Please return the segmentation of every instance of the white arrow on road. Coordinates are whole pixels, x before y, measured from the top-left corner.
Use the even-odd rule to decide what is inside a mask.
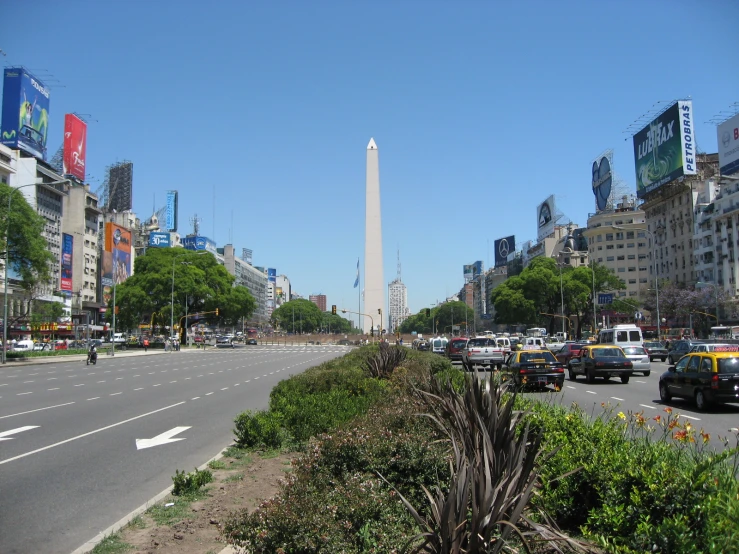
[[[148,448],[178,441],[186,439],[184,438],[171,438],[176,435],[189,429],[191,427],[176,427],[170,430],[160,434],[150,439],[136,439],[136,446],[137,450]]]
[[[7,440],[12,440],[13,437],[8,436],[19,433],[25,431],[37,428],[40,426],[25,426],[18,428],[2,432],[0,432],[0,441]]]

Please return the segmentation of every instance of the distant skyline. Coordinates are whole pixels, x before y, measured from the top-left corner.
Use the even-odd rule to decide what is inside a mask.
[[[715,117],[727,116],[739,100],[738,51],[735,44],[739,2],[720,0],[699,4],[685,0],[659,1],[463,2],[378,0],[370,4],[336,2],[206,3],[172,0],[112,2],[38,0],[33,3],[33,32],[29,38],[27,4],[6,1],[0,9],[5,24],[0,42],[2,64],[25,66],[51,89],[48,160],[62,143],[64,113],[76,112],[88,119],[87,172],[93,191],[102,185],[106,166],[125,160],[133,161],[133,208],[143,220],[164,203],[167,189],[180,191],[179,233],[191,233],[190,218],[198,213],[202,233],[219,243],[253,250],[253,265],[273,268],[289,277],[296,293],[326,295],[328,305],[356,309],[356,260],[361,257],[364,276],[365,147],[372,136],[380,149],[385,286],[395,278],[398,249],[412,314],[458,292],[463,284],[463,265],[479,260],[492,266],[494,240],[514,234],[517,246],[537,238],[536,207],[552,193],[563,215],[582,227],[596,207],[590,181],[592,160],[611,147],[614,152],[614,169],[632,195],[636,193],[631,124],[673,99],[692,98],[699,150],[716,152]]]

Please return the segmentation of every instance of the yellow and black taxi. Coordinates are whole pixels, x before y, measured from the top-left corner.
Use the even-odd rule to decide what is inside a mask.
[[[555,358],[551,351],[547,349],[532,349],[513,352],[507,357],[505,367],[501,375],[504,380],[510,379],[518,386],[530,386],[544,388],[549,384],[553,385],[558,389],[562,387],[564,380],[564,365]]]
[[[622,383],[628,383],[633,372],[633,363],[626,355],[621,347],[610,344],[594,344],[583,346],[578,355],[570,360],[568,367],[568,376],[570,380],[575,381],[578,374],[585,375],[587,383],[593,383],[596,377],[601,377],[607,380],[612,377],[619,377]]]
[[[699,410],[704,410],[714,403],[739,402],[739,345],[732,344],[719,347],[709,352],[692,352],[679,359],[677,363],[660,376],[659,385],[660,398],[664,402],[668,402],[674,397],[692,399]]]

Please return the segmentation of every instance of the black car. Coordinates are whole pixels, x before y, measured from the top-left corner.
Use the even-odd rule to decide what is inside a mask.
[[[621,347],[605,344],[583,346],[577,357],[572,358],[568,367],[568,373],[569,379],[575,381],[577,374],[585,374],[587,383],[593,383],[596,377],[603,377],[606,381],[611,377],[620,377],[622,383],[627,384],[633,372],[633,363],[626,356]]]
[[[524,350],[512,352],[506,360],[506,366],[501,375],[503,379],[512,379],[517,386],[530,386],[544,389],[550,383],[560,390],[563,384],[565,371],[564,366],[549,350]]]
[[[678,340],[670,343],[668,351],[668,361],[670,365],[675,365],[677,361],[692,350],[695,345],[704,344],[704,341],[688,340]]]
[[[256,338],[248,338],[246,342],[247,345],[257,345],[258,343]]]
[[[668,355],[668,351],[666,347],[662,342],[654,341],[644,342],[643,348],[648,352],[650,360],[651,361],[658,359],[663,362],[667,359]]]

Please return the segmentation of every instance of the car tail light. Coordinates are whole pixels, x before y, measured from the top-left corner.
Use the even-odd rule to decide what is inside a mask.
[[[558,367],[553,369],[553,372],[558,373],[564,373],[564,368]]]
[[[625,367],[628,368],[632,368],[633,366],[632,361],[631,363],[630,361],[626,363]]]
[[[603,367],[605,365],[604,362],[596,362],[596,367]]]
[[[711,389],[715,389],[714,390],[719,388],[719,378],[718,374],[714,374],[711,379]]]

